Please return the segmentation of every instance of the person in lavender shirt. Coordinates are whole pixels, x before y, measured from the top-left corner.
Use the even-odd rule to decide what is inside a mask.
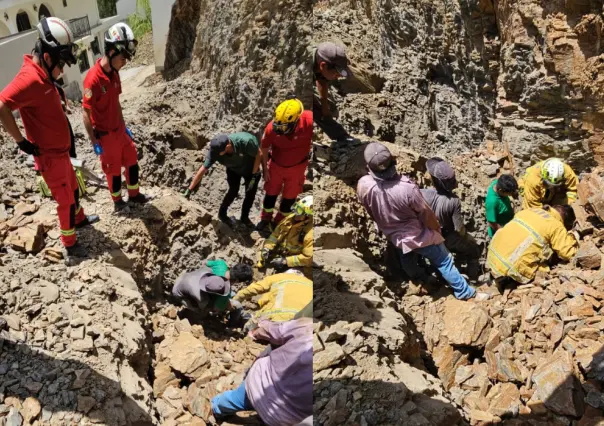
[[[456,298],[464,300],[474,297],[477,293],[467,282],[455,266],[453,257],[445,247],[438,220],[424,199],[416,183],[406,176],[397,173],[395,160],[386,146],[378,143],[369,143],[364,152],[364,157],[369,173],[358,181],[357,191],[359,199],[379,229],[394,245],[400,253],[401,266],[410,279],[427,282],[429,276],[418,264],[418,256],[425,257],[436,267],[452,289]]]
[[[255,410],[265,424],[272,426],[292,426],[300,423],[312,416],[313,404],[313,385],[312,322],[312,318],[301,318],[285,322],[277,323],[265,320],[261,321],[256,329],[250,332],[250,336],[255,340],[269,343],[271,347],[258,357],[249,370],[244,380],[237,389],[221,393],[212,399],[211,404],[214,417],[219,421],[225,417],[240,411]]]

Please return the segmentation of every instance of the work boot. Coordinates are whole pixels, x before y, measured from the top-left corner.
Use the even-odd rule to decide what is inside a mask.
[[[127,203],[123,200],[121,199],[119,200],[114,202],[114,211],[117,212],[121,211],[122,210],[126,207],[127,207]]]
[[[255,226],[254,225],[252,221],[250,220],[248,216],[243,216],[240,218],[240,222],[246,226],[251,227]]]
[[[141,193],[139,193],[135,196],[134,197],[130,197],[128,201],[134,203],[140,204],[144,204],[148,202],[153,198],[151,197]]]
[[[72,266],[76,264],[78,258],[84,258],[88,256],[88,251],[82,246],[78,242],[72,246],[63,248],[63,252],[64,262],[66,266]]]
[[[100,221],[100,217],[97,215],[87,215],[83,221],[75,225],[76,228],[81,228],[86,226],[91,225],[99,221]]]
[[[219,212],[218,216],[219,220],[231,228],[234,227],[234,223],[232,219],[228,216],[228,214],[221,212]]]
[[[271,221],[269,220],[261,220],[256,226],[256,230],[257,230],[261,232],[265,231],[272,232],[273,230],[273,226]]]

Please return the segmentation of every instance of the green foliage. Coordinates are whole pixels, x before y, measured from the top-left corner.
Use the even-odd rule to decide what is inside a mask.
[[[116,7],[117,0],[97,0],[99,10],[100,18],[102,19],[113,16],[117,15],[117,5]],[[147,1],[148,4],[148,0]]]
[[[137,12],[127,18],[127,23],[132,29],[134,33],[136,38],[139,39],[145,34],[152,30],[151,12],[150,1],[148,0],[137,0]],[[143,11],[144,15],[139,14],[138,11]]]

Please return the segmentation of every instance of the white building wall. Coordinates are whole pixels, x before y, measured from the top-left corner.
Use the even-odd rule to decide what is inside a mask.
[[[155,71],[162,71],[164,67],[167,40],[172,11],[175,0],[150,0],[150,3],[152,12],[153,34],[153,40],[155,64]]]
[[[123,19],[137,12],[137,0],[118,0],[116,5],[117,7],[117,14]],[[139,10],[138,13],[144,16],[145,13],[144,10]]]
[[[0,62],[0,90],[9,84],[21,68],[24,54],[31,52],[37,39],[37,32],[30,32],[16,36],[7,41],[0,41],[0,54],[2,58]]]
[[[16,22],[16,14],[23,10],[27,12],[30,18],[30,23],[34,29],[38,22],[38,11],[33,10],[33,2],[10,0],[0,0],[0,37],[2,37],[3,24],[14,36],[0,41],[0,90],[12,80],[21,67],[23,60],[23,55],[31,53],[37,38],[37,31],[31,31],[18,34]],[[88,16],[92,34],[76,41],[81,49],[85,51],[91,68],[99,56],[92,52],[91,44],[96,37],[99,41],[99,49],[103,52],[103,39],[105,31],[111,26],[120,21],[120,17],[116,16],[100,20],[96,0],[67,0],[67,7],[63,7],[63,0],[44,0],[42,4],[45,4],[53,16],[66,20]],[[78,64],[64,69],[65,92],[70,99],[81,100],[83,91],[83,80],[88,71],[81,72]],[[8,21],[4,17],[5,12],[9,15]],[[36,2],[37,7],[41,4]]]

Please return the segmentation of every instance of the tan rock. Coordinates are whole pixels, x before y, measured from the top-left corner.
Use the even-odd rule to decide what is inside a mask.
[[[42,249],[44,244],[43,227],[39,224],[32,224],[27,226],[21,227],[9,233],[4,242],[5,244],[10,245],[13,249],[29,253],[37,253]]]
[[[26,423],[30,424],[40,415],[41,411],[41,404],[37,399],[32,397],[27,397],[23,403],[23,407],[22,412],[24,419]]]
[[[487,397],[490,401],[488,412],[496,416],[503,417],[503,416],[510,417],[514,417],[518,414],[521,403],[520,400],[520,393],[516,385],[509,383],[498,383],[488,392]]]
[[[468,354],[463,354],[452,346],[443,342],[440,343],[438,347],[434,349],[433,358],[438,368],[438,377],[442,380],[444,388],[448,390],[453,386],[455,379],[455,373],[459,367],[468,364]]]
[[[159,363],[156,367],[154,371],[155,379],[153,383],[153,393],[156,398],[161,397],[164,391],[170,386],[179,387],[180,381],[175,375],[170,367],[167,363]]]
[[[502,355],[501,353],[494,353],[486,350],[485,355],[488,367],[488,374],[490,379],[505,382],[511,382],[522,383],[525,379],[519,366],[515,361]]]
[[[565,350],[560,350],[551,356],[543,361],[533,374],[532,380],[535,386],[535,392],[531,400],[533,401],[538,400],[543,401],[546,407],[557,414],[573,416],[578,417],[582,416],[584,410],[583,393],[582,388],[575,375],[572,355]],[[532,411],[534,407],[529,407]]]
[[[478,348],[482,348],[486,343],[489,336],[492,325],[488,312],[481,305],[471,302],[450,299],[444,303],[443,326],[444,324],[443,335],[449,339],[449,343],[454,346],[458,345]]]
[[[335,343],[331,343],[326,345],[324,350],[314,354],[313,361],[313,371],[318,372],[337,364],[344,359],[346,355],[342,348],[339,344]]]
[[[602,253],[592,241],[582,241],[579,246],[579,249],[575,258],[578,265],[584,268],[589,269],[599,269],[602,261]]]
[[[171,368],[194,379],[197,378],[192,375],[209,361],[208,355],[202,343],[190,333],[186,332],[180,334],[176,340],[167,339],[163,341],[159,348],[160,355],[164,359],[166,359]]]

